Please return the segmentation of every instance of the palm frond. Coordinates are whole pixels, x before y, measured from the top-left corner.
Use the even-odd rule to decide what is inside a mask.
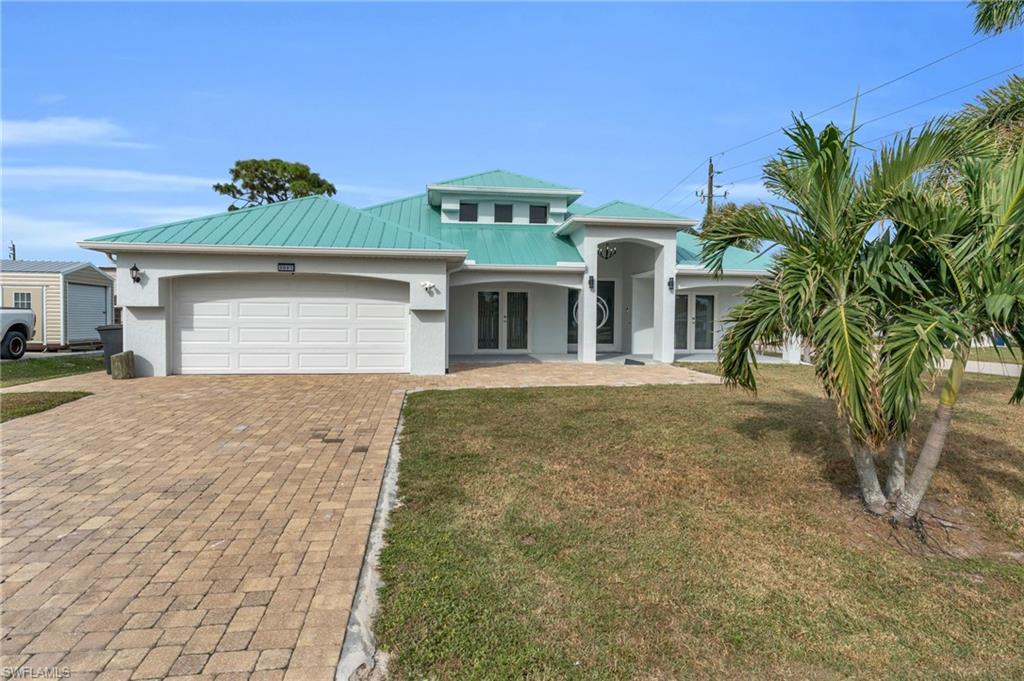
[[[903,311],[887,327],[881,350],[882,372],[881,386],[882,408],[885,417],[892,425],[894,435],[906,436],[920,404],[921,396],[926,389],[925,375],[939,367],[943,358],[943,351],[956,340],[970,342],[970,333],[938,303],[927,302],[916,306],[904,306]]]
[[[829,398],[833,400],[846,419],[855,438],[862,442],[877,444],[883,439],[884,424],[881,414],[877,364],[873,352],[875,327],[866,309],[866,301],[856,298],[833,301],[824,307],[814,328],[815,368]]]

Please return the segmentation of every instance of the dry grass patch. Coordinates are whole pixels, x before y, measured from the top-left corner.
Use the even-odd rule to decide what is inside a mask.
[[[970,377],[961,420],[956,421],[944,467],[933,485],[934,511],[958,514],[934,550],[921,550],[862,512],[855,496],[855,479],[830,406],[819,397],[808,368],[766,366],[759,398],[715,385],[429,392],[409,397],[399,485],[403,506],[394,511],[382,560],[385,584],[377,630],[383,647],[394,654],[390,669],[400,678],[654,678],[784,676],[801,678],[1022,677],[1024,605],[1024,455],[1024,414],[1004,403],[1011,387],[1008,379]]]

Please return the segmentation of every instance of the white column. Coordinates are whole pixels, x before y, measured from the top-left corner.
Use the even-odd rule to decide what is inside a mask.
[[[793,336],[786,341],[783,347],[782,358],[785,363],[794,364],[800,364],[802,357],[802,349],[799,337]]]
[[[659,249],[655,263],[653,288],[654,322],[653,359],[657,362],[670,363],[674,361],[675,285],[675,249],[673,243],[671,248],[666,244]],[[670,290],[668,285],[670,278],[674,287]]]
[[[595,363],[597,351],[597,332],[596,328],[597,314],[597,244],[597,240],[593,238],[584,238],[582,253],[586,267],[583,277],[583,285],[581,290],[578,320],[578,361],[586,363]],[[590,285],[592,280],[594,285]]]

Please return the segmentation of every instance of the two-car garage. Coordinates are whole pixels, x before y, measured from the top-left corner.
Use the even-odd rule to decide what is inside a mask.
[[[171,372],[185,374],[330,373],[355,373],[406,372],[410,371],[409,284],[397,281],[346,276],[257,274],[180,277],[173,282],[171,301]]]

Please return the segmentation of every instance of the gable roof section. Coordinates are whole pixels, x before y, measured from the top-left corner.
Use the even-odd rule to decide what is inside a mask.
[[[588,217],[598,217],[634,219],[670,220],[684,222],[697,222],[693,219],[619,200],[613,200],[595,208],[588,208],[574,204],[571,214]]]
[[[504,170],[498,169],[464,176],[432,184],[438,186],[523,189],[562,190],[574,192],[579,190],[571,187]]]
[[[531,225],[475,223],[469,224],[443,223],[438,208],[429,205],[426,193],[363,209],[363,211],[469,251],[467,258],[478,265],[551,266],[566,262],[583,262],[577,250],[568,239],[555,236],[548,225]]]
[[[24,260],[1,260],[0,265],[0,272],[21,273],[68,273],[80,269],[94,266],[84,261],[46,261]]]
[[[83,244],[149,244],[238,247],[337,249],[452,251],[457,247],[389,222],[371,214],[322,196],[288,200],[249,208],[87,239]]]
[[[732,247],[728,247],[723,260],[723,272],[753,272],[760,273],[767,272],[773,258],[768,254],[761,254],[743,249]],[[707,271],[701,260],[701,244],[699,238],[692,234],[684,232],[678,232],[676,237],[677,243],[677,266],[684,269],[691,268],[696,270]]]

